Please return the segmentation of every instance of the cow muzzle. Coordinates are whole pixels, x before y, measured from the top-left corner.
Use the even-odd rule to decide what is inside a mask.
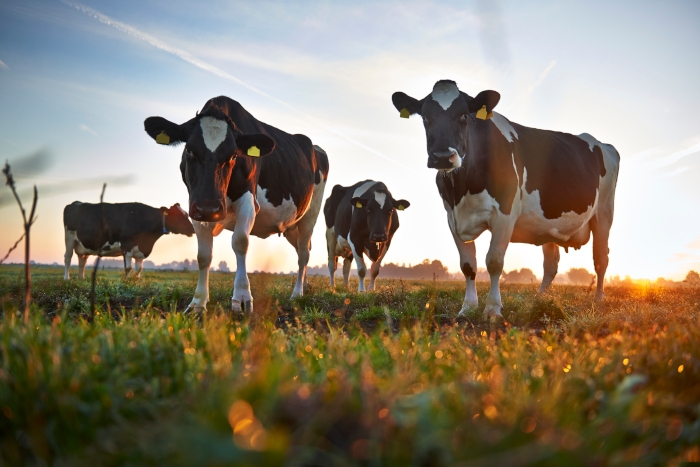
[[[374,234],[374,233],[370,235],[370,241],[374,243],[382,243],[387,241],[387,235],[383,233],[381,234]]]
[[[457,168],[461,166],[461,158],[455,149],[449,148],[448,150],[440,151],[435,151],[429,155],[427,167],[440,170],[447,170]]]
[[[190,212],[189,214],[192,219],[202,222],[217,222],[223,220],[226,216],[226,210],[224,206],[220,205],[212,205],[192,203],[190,206]]]

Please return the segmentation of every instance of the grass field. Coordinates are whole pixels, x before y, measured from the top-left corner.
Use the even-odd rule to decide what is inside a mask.
[[[311,278],[311,293],[290,301],[294,279],[289,276],[251,275],[256,311],[251,319],[239,319],[226,312],[233,279],[231,274],[212,273],[210,310],[202,317],[182,315],[196,284],[196,273],[147,272],[141,280],[125,279],[116,271],[100,271],[97,287],[98,315],[89,323],[89,280],[62,281],[62,268],[34,268],[32,324],[25,326],[17,313],[22,284],[22,269],[6,265],[0,268],[0,465],[432,465],[676,465],[700,459],[700,288],[608,288],[605,303],[595,303],[588,288],[562,286],[545,295],[536,295],[536,286],[503,285],[504,323],[491,326],[477,309],[465,319],[454,320],[463,298],[463,283],[380,280],[377,293],[359,294],[342,289],[330,291],[327,278]],[[478,284],[479,299],[483,305],[488,284]]]

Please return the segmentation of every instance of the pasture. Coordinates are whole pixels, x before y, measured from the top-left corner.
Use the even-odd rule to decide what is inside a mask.
[[[31,323],[26,327],[17,313],[22,295],[22,268],[3,265],[0,269],[0,465],[427,465],[675,465],[700,459],[700,288],[608,288],[606,302],[596,303],[587,287],[556,286],[547,295],[537,295],[535,285],[502,285],[504,323],[492,325],[481,317],[488,284],[477,284],[481,307],[465,319],[455,320],[465,291],[463,282],[379,280],[377,292],[356,294],[356,282],[332,292],[325,277],[311,277],[311,293],[290,301],[295,277],[265,274],[251,275],[256,312],[251,319],[227,313],[233,279],[232,274],[212,273],[210,310],[202,316],[182,316],[196,284],[196,272],[146,272],[142,280],[125,279],[119,271],[99,271],[96,291],[98,314],[89,322],[89,280],[62,281],[62,268],[34,267]]]

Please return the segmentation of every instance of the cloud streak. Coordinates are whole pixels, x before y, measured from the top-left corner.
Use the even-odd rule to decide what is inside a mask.
[[[95,131],[86,125],[84,124],[80,124],[79,127],[80,130],[85,131],[93,135],[94,136],[99,136]]]
[[[533,92],[544,80],[553,68],[556,66],[557,62],[556,60],[552,60],[546,68],[542,71],[537,80],[534,84],[529,87],[528,92]]]
[[[2,69],[6,71],[8,71],[10,70],[9,66],[7,66],[1,59],[0,62],[0,69]]]
[[[314,125],[327,131],[368,152],[384,159],[410,171],[415,171],[415,169],[399,162],[391,157],[360,142],[340,131],[324,123],[284,101],[279,99],[207,62],[182,49],[172,46],[157,38],[141,31],[134,27],[109,17],[92,8],[65,0],[59,0],[64,4],[106,25],[114,28],[136,39],[144,42],[156,48],[173,55],[194,66],[221,78],[235,83],[245,88],[293,111]]]

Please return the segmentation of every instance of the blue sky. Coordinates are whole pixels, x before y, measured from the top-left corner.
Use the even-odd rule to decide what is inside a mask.
[[[187,203],[187,193],[179,175],[180,150],[157,146],[143,131],[143,119],[154,114],[179,122],[190,118],[211,97],[223,94],[238,100],[256,117],[291,133],[304,133],[328,152],[331,162],[329,186],[372,178],[384,181],[396,197],[411,200],[386,261],[415,264],[426,258],[439,259],[455,272],[459,261],[434,182],[434,172],[427,169],[422,125],[418,119],[401,120],[390,102],[391,93],[400,90],[421,99],[438,79],[453,79],[472,96],[484,89],[496,89],[503,96],[496,110],[522,125],[575,133],[587,132],[617,148],[622,157],[611,243],[610,275],[682,278],[689,269],[700,270],[700,119],[698,115],[700,63],[700,5],[696,2],[491,2],[210,2],[199,4],[174,1],[139,2],[10,0],[0,3],[0,155],[11,161],[44,148],[53,161],[41,173],[16,173],[20,189],[37,182],[40,192],[39,215],[33,243],[34,259],[43,262],[63,261],[62,207],[74,200],[97,202],[102,179],[108,182],[107,202],[139,201],[155,206]],[[249,270],[293,271],[297,261],[289,244],[276,237],[251,242]],[[196,257],[196,240],[171,235],[159,241],[150,259],[157,263]],[[510,245],[505,269],[528,267],[541,274],[542,253],[537,246]],[[0,231],[0,248],[9,247],[22,231],[16,206],[0,203],[3,227]],[[592,266],[590,246],[561,256],[560,270]],[[214,261],[234,264],[229,232],[215,240]],[[326,263],[325,242],[321,220],[314,235],[311,265]],[[478,259],[482,267],[489,236],[486,232],[477,242]]]

